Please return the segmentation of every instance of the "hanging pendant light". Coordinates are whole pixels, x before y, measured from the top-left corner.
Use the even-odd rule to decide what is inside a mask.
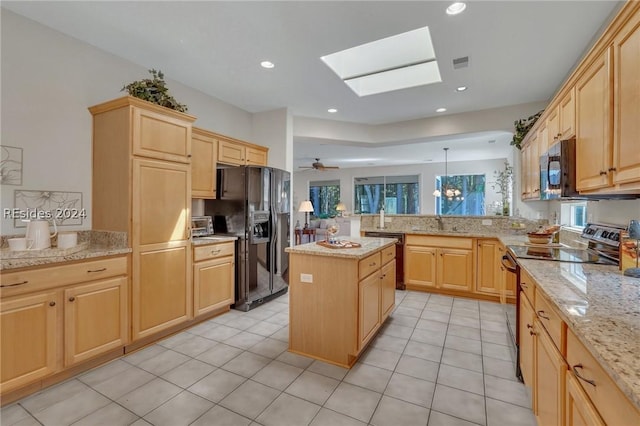
[[[448,177],[448,152],[449,148],[442,148],[445,152],[445,173],[443,181],[445,181],[441,185],[442,192],[437,189],[432,193],[436,197],[440,197],[444,194],[445,197],[450,201],[454,199],[459,200],[464,200],[462,193],[458,188],[449,184]]]

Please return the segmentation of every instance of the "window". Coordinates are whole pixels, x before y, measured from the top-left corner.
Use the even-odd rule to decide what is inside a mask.
[[[332,180],[330,181],[313,181],[309,183],[309,199],[312,203],[314,210],[313,217],[322,218],[332,217],[337,215],[336,207],[340,201],[340,180]]]
[[[436,189],[440,191],[442,195],[436,198],[435,209],[435,213],[441,215],[485,215],[485,174],[481,175],[460,175],[436,176]],[[445,195],[447,188],[456,189],[460,191],[460,195],[449,198]]]
[[[387,214],[419,214],[419,175],[408,175],[406,176],[389,176],[363,177],[355,178],[354,191],[355,196],[354,211],[357,214],[375,214],[379,213],[382,206]]]
[[[587,201],[579,202],[563,203],[561,206],[561,218],[563,223],[571,227],[580,228],[584,228],[587,222]]]

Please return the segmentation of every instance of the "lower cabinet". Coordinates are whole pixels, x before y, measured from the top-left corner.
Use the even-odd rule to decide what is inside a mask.
[[[221,309],[228,309],[235,302],[234,284],[235,265],[234,258],[234,242],[229,242],[194,247],[193,284],[194,316],[198,316]]]
[[[117,277],[99,281],[84,285],[76,286],[64,290],[64,318],[65,366],[70,366],[74,364],[91,358],[101,353],[124,346],[127,342],[128,330],[128,284],[127,277]]]
[[[539,425],[564,425],[565,417],[565,406],[564,402],[565,392],[565,377],[567,369],[567,364],[562,355],[555,346],[553,342],[537,319],[534,326],[537,332],[535,346],[535,370],[534,388],[536,407],[535,414]]]
[[[358,329],[359,339],[359,348],[364,347],[375,334],[380,325],[381,320],[380,313],[381,287],[381,281],[380,277],[376,272],[359,282],[359,325]]]
[[[2,301],[0,305],[1,331],[1,380],[0,389],[2,393],[30,383],[54,373],[58,367],[56,359],[56,355],[61,342],[57,332],[57,321],[61,314],[61,309],[57,292],[52,291],[16,297]]]
[[[405,281],[408,289],[421,290],[430,290],[437,289],[468,293],[472,292],[475,275],[473,268],[473,239],[469,238],[414,235],[407,235],[406,240],[404,261]]]
[[[571,371],[566,371],[566,396],[565,400],[566,404],[566,426],[605,426],[604,422],[600,417],[597,411],[582,388],[577,379]]]
[[[125,347],[129,339],[129,320],[127,264],[127,257],[123,256],[53,267],[6,273],[2,275],[2,287],[0,295],[1,359],[0,390],[2,394],[36,382],[54,374],[110,351]]]
[[[535,361],[535,335],[534,326],[535,314],[532,306],[524,292],[521,292],[520,298],[519,317],[519,332],[520,340],[519,344],[520,354],[520,360],[519,358],[521,372],[525,385],[532,389],[535,387],[534,363]],[[535,413],[535,398],[531,403]],[[535,397],[535,392],[531,394]]]
[[[382,315],[381,322],[384,322],[395,306],[396,273],[396,260],[394,259],[384,265],[381,269],[382,278],[381,279],[381,307]]]

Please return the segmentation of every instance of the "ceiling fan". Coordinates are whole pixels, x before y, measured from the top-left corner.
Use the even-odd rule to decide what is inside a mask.
[[[316,161],[309,166],[301,166],[298,168],[305,169],[311,169],[318,170],[322,171],[330,169],[339,169],[339,167],[335,166],[326,166],[321,163],[319,158],[315,158]]]

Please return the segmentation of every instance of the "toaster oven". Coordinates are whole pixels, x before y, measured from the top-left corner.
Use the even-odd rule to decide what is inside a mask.
[[[211,216],[193,216],[191,220],[192,236],[197,237],[205,236],[209,236],[214,234],[213,222]]]

